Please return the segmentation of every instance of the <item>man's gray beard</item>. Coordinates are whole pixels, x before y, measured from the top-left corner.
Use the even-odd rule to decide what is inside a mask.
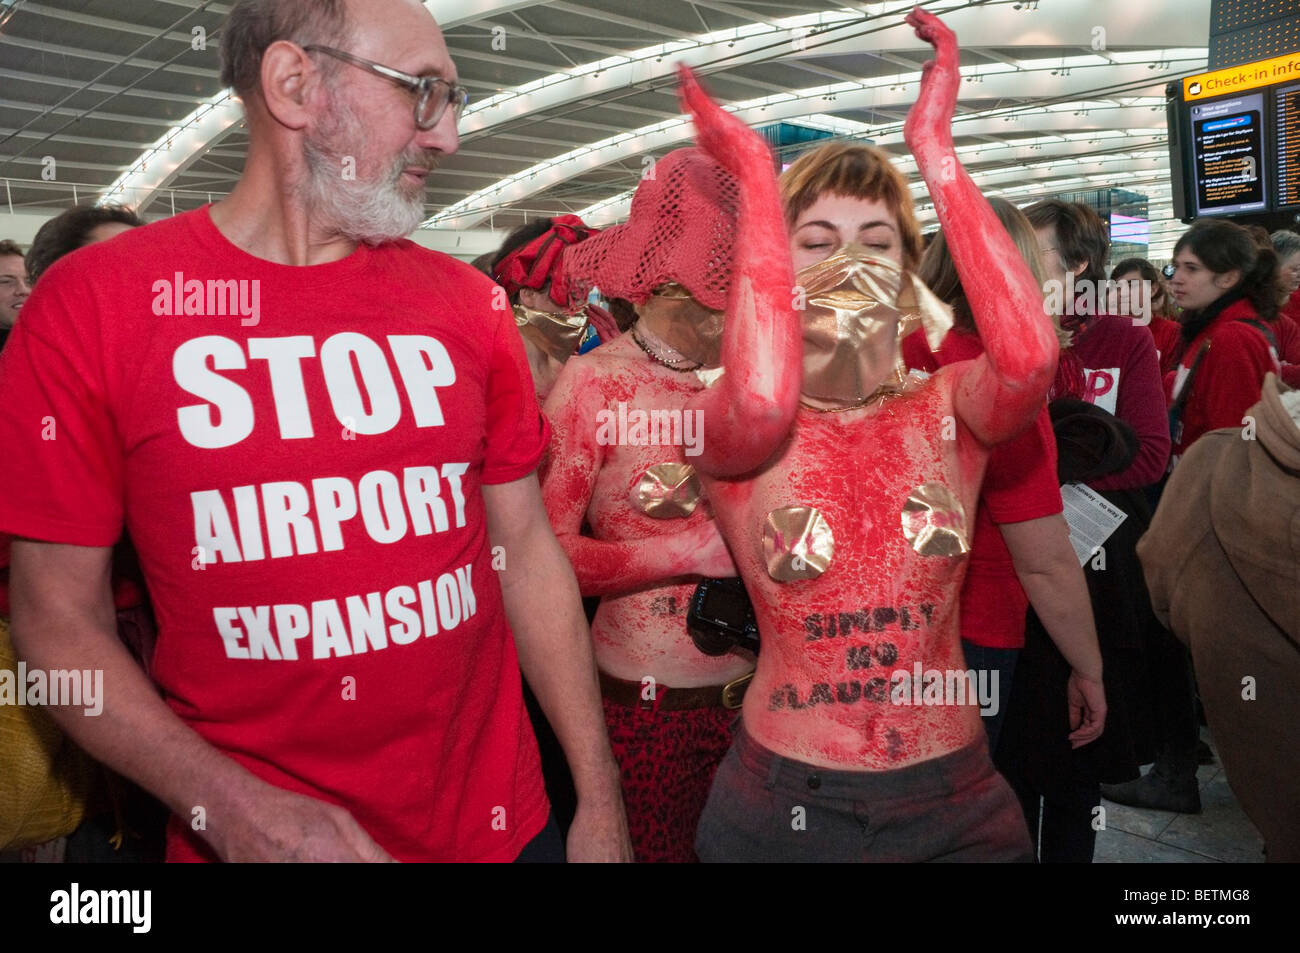
[[[404,168],[426,165],[428,161],[422,152],[417,155],[406,153],[396,159],[388,174],[373,181],[343,178],[345,154],[334,148],[334,143],[363,143],[365,135],[364,128],[351,108],[338,97],[333,97],[336,120],[330,134],[315,141],[309,137],[303,144],[308,167],[306,198],[312,218],[321,223],[328,223],[337,233],[350,240],[376,245],[405,238],[424,220],[423,189],[410,198],[403,195],[398,186]]]

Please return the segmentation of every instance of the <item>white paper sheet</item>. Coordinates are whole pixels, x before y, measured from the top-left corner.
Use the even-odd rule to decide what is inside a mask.
[[[1082,567],[1086,564],[1126,518],[1127,514],[1083,484],[1066,484],[1061,486],[1065,518],[1069,527],[1070,542]]]

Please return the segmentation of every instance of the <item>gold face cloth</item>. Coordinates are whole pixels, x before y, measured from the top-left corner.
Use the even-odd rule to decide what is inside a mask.
[[[914,550],[922,556],[959,556],[970,551],[969,536],[964,509],[959,499],[943,484],[931,482],[917,486],[909,494],[902,508],[901,517],[903,534]]]
[[[686,518],[693,513],[702,496],[701,482],[692,465],[674,462],[665,462],[648,467],[633,489],[633,503],[646,515],[657,519]]]
[[[764,557],[769,575],[779,582],[791,582],[796,580],[817,578],[830,566],[834,555],[834,542],[832,530],[823,515],[816,508],[805,506],[792,506],[773,510],[767,515],[763,535]]]
[[[516,324],[521,334],[549,356],[562,364],[574,354],[589,322],[585,309],[572,315],[555,314],[533,310],[517,303],[513,308]]]
[[[951,312],[918,279],[862,246],[849,243],[829,258],[803,269],[797,277],[805,299],[803,323],[804,375],[802,391],[806,397],[822,402],[850,404],[862,401],[881,390],[902,391],[908,373],[901,356],[900,341],[921,326],[932,349],[937,348],[952,323]]]
[[[686,358],[707,368],[717,367],[721,361],[722,336],[725,312],[706,309],[696,301],[687,289],[678,284],[667,284],[655,290],[654,297],[660,299],[666,320],[657,322],[653,331],[659,339]]]

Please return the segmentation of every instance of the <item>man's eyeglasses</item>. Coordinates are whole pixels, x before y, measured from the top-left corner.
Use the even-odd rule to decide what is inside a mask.
[[[429,130],[438,124],[448,106],[452,107],[456,123],[460,120],[469,98],[468,90],[438,77],[411,75],[334,48],[318,45],[310,45],[303,48],[307,52],[320,52],[355,66],[368,70],[417,94],[415,109],[416,126],[422,130]]]

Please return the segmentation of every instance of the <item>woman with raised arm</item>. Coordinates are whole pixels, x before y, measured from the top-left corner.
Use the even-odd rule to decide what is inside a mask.
[[[684,70],[685,100],[696,118],[701,148],[676,150],[658,161],[635,193],[628,222],[566,250],[551,296],[580,302],[591,287],[634,302],[639,321],[616,341],[567,363],[544,407],[554,427],[550,462],[542,491],[554,529],[574,566],[583,594],[603,596],[592,630],[610,738],[623,774],[623,792],[635,854],[638,861],[693,861],[695,829],[716,767],[730,745],[735,716],[754,665],[753,654],[733,650],[713,657],[697,649],[686,628],[687,607],[702,577],[735,576],[735,569],[709,512],[695,467],[702,458],[751,469],[789,427],[797,401],[799,368],[775,361],[773,351],[797,349],[799,332],[790,297],[792,282],[772,159],[760,137],[711,103]],[[734,368],[739,352],[755,356],[750,368],[728,374],[710,388],[723,353]],[[740,406],[755,418],[744,430],[728,420]],[[702,420],[711,424],[706,442]]]
[[[706,491],[755,607],[763,643],[736,743],[719,769],[698,833],[697,848],[702,860],[1029,860],[1032,851],[1016,797],[992,766],[974,695],[980,694],[963,664],[956,608],[979,486],[990,447],[1027,427],[1041,406],[1055,369],[1058,345],[1032,274],[954,154],[950,128],[960,76],[955,36],[936,18],[917,8],[906,19],[936,50],[904,134],[931,192],[987,350],[977,359],[947,366],[925,380],[905,374],[898,342],[916,323],[909,311],[942,309],[898,262],[914,267],[918,244],[906,187],[875,200],[854,195],[851,185],[828,189],[794,210],[790,241],[800,273],[794,297],[805,300],[802,347],[776,352],[784,377],[803,361],[802,407],[784,442],[739,479],[702,457]],[[727,373],[756,364],[740,343],[723,355]],[[748,430],[747,407],[735,406],[731,426]],[[713,418],[705,417],[706,443],[713,441]]]

